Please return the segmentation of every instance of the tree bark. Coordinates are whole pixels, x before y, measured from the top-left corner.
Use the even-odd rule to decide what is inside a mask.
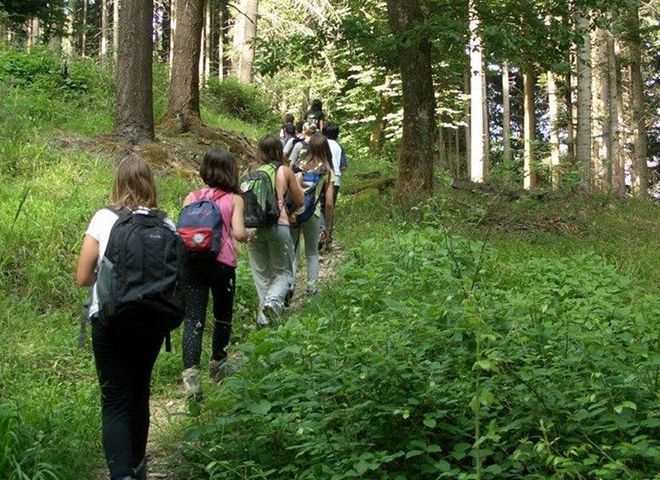
[[[613,174],[612,179],[612,186],[615,192],[622,196],[625,192],[625,164],[623,152],[623,145],[621,131],[623,106],[622,105],[620,65],[617,56],[616,43],[613,35],[610,33],[608,37],[607,47],[609,84],[609,104],[610,142],[609,149],[611,153]]]
[[[119,18],[119,39],[117,65],[117,92],[114,133],[127,140],[128,144],[133,144],[154,140],[152,76],[152,66],[153,52],[152,29],[153,0],[123,0]]]
[[[552,188],[556,190],[559,186],[560,139],[559,134],[559,104],[557,92],[556,76],[554,72],[547,72],[547,82],[548,96],[550,132],[550,158],[551,180]]]
[[[641,69],[642,57],[642,42],[640,32],[639,10],[635,8],[629,13],[628,24],[628,30],[630,61],[632,117],[634,154],[633,167],[634,172],[633,181],[633,195],[644,198],[648,196],[647,149],[644,97],[644,83]]]
[[[257,30],[258,4],[258,0],[246,0],[245,18],[243,22],[244,28],[242,43],[240,46],[240,57],[238,77],[242,82],[248,84],[252,82],[253,76],[253,64],[255,47],[253,41],[255,39]]]
[[[505,61],[502,68],[502,86],[503,108],[503,157],[505,161],[510,161],[512,157],[511,156],[511,119],[510,96],[509,64]]]
[[[592,105],[591,96],[592,80],[590,50],[589,18],[586,12],[578,9],[576,16],[577,36],[578,40],[577,51],[577,117],[577,160],[581,167],[581,181],[580,185],[583,191],[590,193],[592,186],[591,152],[592,144],[591,137]]]
[[[435,135],[435,102],[431,63],[431,46],[429,38],[415,28],[424,19],[419,0],[387,0],[387,11],[390,28],[398,40],[397,44],[402,78],[403,100],[403,130],[401,150],[399,156],[397,183],[397,194],[399,202],[405,205],[415,205],[433,194],[434,141]]]
[[[177,16],[177,27],[174,36],[173,54],[171,70],[171,77],[167,110],[161,122],[173,120],[177,121],[176,127],[181,132],[201,126],[199,83],[200,73],[200,53],[205,0],[178,0]]]
[[[99,57],[102,64],[105,60],[107,55],[108,43],[108,0],[101,0],[101,19],[100,36],[100,40]]]
[[[523,187],[527,190],[534,188],[536,185],[536,177],[534,169],[535,154],[534,150],[535,130],[536,124],[534,104],[534,88],[535,82],[533,66],[528,64],[525,68],[525,72],[523,76],[524,88],[524,156],[524,170]]]
[[[484,128],[483,107],[484,101],[482,85],[484,73],[483,70],[482,41],[477,31],[479,24],[479,19],[477,15],[475,4],[475,0],[470,0],[469,4],[470,20],[470,39],[469,46],[470,68],[470,134],[471,155],[469,161],[469,176],[472,181],[477,182],[483,181],[485,172],[484,165],[484,137],[485,133]]]
[[[118,59],[119,41],[119,21],[120,11],[119,4],[120,0],[113,0],[113,56],[116,64]]]

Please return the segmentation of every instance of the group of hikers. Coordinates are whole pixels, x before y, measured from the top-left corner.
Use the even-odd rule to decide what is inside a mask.
[[[147,480],[146,450],[150,414],[149,405],[151,373],[164,341],[169,349],[169,332],[183,322],[182,345],[183,366],[182,381],[187,398],[201,399],[200,366],[209,292],[212,296],[213,327],[208,374],[213,381],[220,381],[237,370],[228,360],[227,349],[231,335],[238,249],[236,242],[244,242],[260,304],[254,319],[260,328],[278,320],[294,295],[302,235],[306,265],[306,295],[312,296],[318,293],[319,252],[332,249],[333,216],[342,172],[346,167],[344,150],[337,142],[339,127],[325,119],[320,100],[315,100],[301,123],[288,114],[279,136],[267,134],[259,141],[255,169],[241,180],[235,157],[226,150],[211,148],[203,157],[198,172],[205,186],[187,194],[177,224],[159,210],[153,174],[147,162],[137,155],[126,156],[117,167],[110,198],[111,205],[95,212],[85,232],[76,273],[77,284],[92,287],[87,314],[92,325],[92,344],[102,400],[102,438],[111,480]]]

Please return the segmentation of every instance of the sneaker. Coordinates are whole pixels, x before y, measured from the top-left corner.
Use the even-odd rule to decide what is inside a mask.
[[[263,313],[269,323],[276,320],[279,316],[278,312],[274,305],[268,302],[266,302],[263,307],[262,310]]]
[[[226,377],[237,373],[238,369],[236,365],[231,364],[225,359],[223,360],[210,360],[209,365],[209,375],[212,380],[219,382]]]
[[[263,328],[263,327],[267,327],[269,325],[269,321],[267,317],[265,316],[263,311],[260,310],[257,314],[256,320],[257,326]]]
[[[201,384],[199,376],[199,369],[195,367],[191,367],[186,369],[182,373],[182,377],[185,393],[187,398],[196,397],[201,394]]]

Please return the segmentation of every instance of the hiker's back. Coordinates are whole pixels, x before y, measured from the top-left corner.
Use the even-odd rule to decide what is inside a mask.
[[[183,242],[171,226],[166,223],[164,211],[141,209],[134,211],[122,209],[114,212],[119,216],[111,229],[106,248],[98,268],[96,287],[98,297],[99,319],[107,328],[124,329],[143,334],[164,335],[180,325],[184,315],[184,305],[182,285],[186,254]]]

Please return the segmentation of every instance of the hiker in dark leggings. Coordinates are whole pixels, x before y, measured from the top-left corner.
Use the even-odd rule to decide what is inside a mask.
[[[236,367],[227,362],[228,355],[226,350],[229,344],[231,332],[237,261],[237,253],[236,241],[245,242],[255,239],[256,229],[245,229],[243,216],[244,204],[238,188],[238,165],[232,154],[225,150],[213,148],[206,152],[200,166],[199,173],[206,186],[190,193],[184,201],[184,206],[206,197],[213,199],[223,218],[220,251],[216,258],[207,259],[189,258],[184,287],[186,310],[182,340],[183,362],[182,380],[187,397],[191,398],[201,394],[200,366],[202,351],[202,342],[206,321],[206,314],[210,291],[213,301],[213,326],[212,349],[209,361],[209,375],[212,380],[219,381],[233,373]]]
[[[118,217],[117,213],[107,208],[103,208],[95,213],[85,233],[77,268],[76,281],[81,286],[94,286],[89,313],[92,325],[92,345],[101,392],[102,412],[102,436],[106,459],[112,480],[147,480],[146,448],[149,429],[150,411],[149,406],[151,373],[164,339],[165,335],[150,335],[133,332],[118,333],[101,324],[98,318],[99,306],[96,290],[95,270],[104,254],[110,236],[110,232]],[[157,208],[157,198],[153,175],[147,163],[139,157],[132,155],[121,160],[116,172],[110,202],[117,207],[123,207],[139,212],[143,209]],[[168,220],[168,224],[174,231],[174,225]]]

